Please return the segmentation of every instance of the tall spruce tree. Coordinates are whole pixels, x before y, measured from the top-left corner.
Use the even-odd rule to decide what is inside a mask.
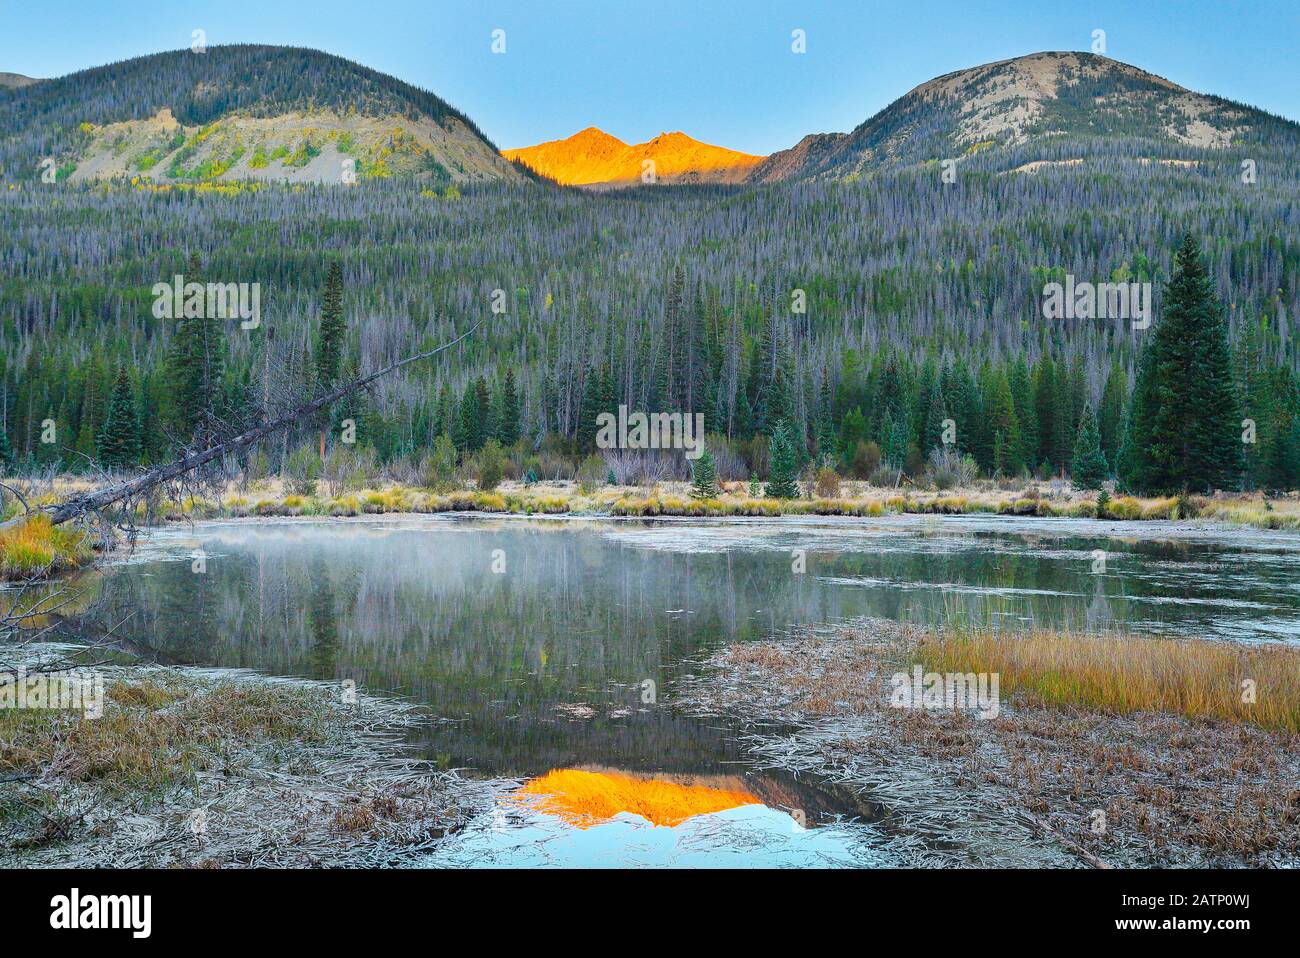
[[[339,375],[346,328],[343,314],[341,266],[334,260],[329,266],[322,298],[321,318],[315,353],[316,385],[318,393],[326,392],[334,386]],[[329,412],[323,412],[319,435],[319,455],[324,459]]]
[[[783,421],[778,421],[773,430],[769,446],[770,462],[769,481],[766,488],[766,494],[770,497],[781,499],[792,499],[800,496],[797,480],[799,465],[795,448],[790,436],[788,425]]]
[[[1082,489],[1099,489],[1109,473],[1108,463],[1101,449],[1100,436],[1097,420],[1092,408],[1087,406],[1080,421],[1071,462],[1071,477],[1074,485]]]
[[[111,392],[106,420],[98,438],[98,460],[105,469],[124,469],[138,464],[140,457],[140,433],[133,393],[125,369],[120,369]]]
[[[221,318],[209,314],[206,301],[192,305],[187,297],[183,317],[176,322],[169,359],[169,377],[174,413],[173,420],[181,442],[203,446],[210,445],[215,439],[215,423],[222,414],[221,394],[224,370],[225,351],[223,322]],[[197,254],[192,254],[185,276],[186,284],[201,282],[201,267]]]
[[[1121,460],[1121,477],[1126,486],[1137,493],[1169,493],[1182,490],[1202,492],[1235,487],[1240,481],[1242,462],[1240,414],[1224,318],[1196,239],[1188,233],[1175,257],[1174,271],[1164,290],[1162,317],[1149,332],[1142,351]]]
[[[519,396],[512,367],[508,367],[500,391],[500,400],[497,421],[497,439],[504,448],[512,447],[519,438],[520,416]]]
[[[691,462],[692,484],[691,497],[698,499],[709,499],[716,498],[719,494],[719,490],[716,466],[711,453],[707,449],[703,449],[700,456]]]

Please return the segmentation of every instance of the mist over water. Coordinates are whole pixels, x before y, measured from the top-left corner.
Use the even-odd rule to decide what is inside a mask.
[[[836,623],[866,616],[924,623],[965,622],[1012,629],[1035,625],[1220,639],[1239,642],[1300,641],[1300,541],[1294,536],[1200,532],[1146,523],[899,517],[870,521],[724,522],[485,519],[442,516],[348,521],[216,522],[162,530],[101,582],[103,626],[130,616],[117,633],[169,662],[236,667],[343,682],[409,696],[439,717],[410,741],[414,754],[466,774],[523,781],[558,769],[577,768],[749,790],[758,803],[658,831],[637,817],[619,816],[589,833],[528,810],[504,808],[499,821],[457,838],[448,854],[461,863],[693,864],[734,862],[738,842],[754,846],[754,864],[882,864],[868,825],[833,825],[839,838],[774,829],[772,809],[809,808],[813,825],[863,816],[864,800],[845,791],[751,768],[734,729],[723,720],[684,716],[668,706],[683,676],[700,672],[699,660],[724,644],[759,639],[800,625]],[[206,573],[192,572],[196,549],[206,555]]]

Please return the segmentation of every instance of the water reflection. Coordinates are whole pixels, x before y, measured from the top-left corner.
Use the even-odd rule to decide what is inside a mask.
[[[895,863],[888,803],[829,783],[753,769],[734,729],[721,720],[687,717],[661,705],[710,649],[799,625],[873,616],[921,622],[954,621],[1178,634],[1240,641],[1295,640],[1300,631],[1300,538],[1251,533],[1153,538],[1160,525],[913,519],[785,523],[587,522],[439,517],[394,520],[240,522],[169,528],[109,574],[92,578],[102,605],[80,628],[89,634],[111,628],[125,646],[164,661],[238,667],[338,681],[409,695],[437,717],[411,743],[412,750],[444,767],[526,783],[502,796],[495,815],[451,840],[429,865],[874,865]],[[932,851],[947,841],[938,831],[922,839]],[[194,572],[193,550],[204,552],[206,572]]]
[[[927,622],[954,618],[991,623],[1056,625],[1091,630],[1118,628],[1245,640],[1295,637],[1300,616],[1300,564],[1290,543],[1244,537],[1188,541],[1101,537],[1095,524],[1018,527],[975,522],[903,522],[806,524],[589,523],[438,518],[405,521],[219,523],[170,530],[100,585],[106,600],[100,625],[119,623],[118,634],[171,660],[342,680],[410,695],[442,719],[414,746],[443,765],[520,778],[593,763],[636,773],[713,773],[738,756],[729,729],[658,708],[693,661],[721,643],[757,638],[792,625],[842,620],[865,615]],[[188,556],[195,547],[207,554],[206,573],[194,573]],[[1106,551],[1105,572],[1092,573],[1097,549]],[[794,550],[805,551],[806,573],[795,573]]]

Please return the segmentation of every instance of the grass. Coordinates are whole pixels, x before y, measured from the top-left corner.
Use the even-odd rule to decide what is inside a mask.
[[[799,774],[823,774],[855,792],[915,795],[919,801],[889,800],[891,833],[900,835],[899,855],[917,865],[934,865],[930,853],[918,859],[910,835],[932,836],[941,828],[961,861],[993,865],[1043,865],[1042,850],[1118,867],[1279,867],[1300,863],[1300,755],[1296,730],[1300,654],[1287,647],[1246,648],[1196,641],[1036,632],[1018,635],[924,629],[885,620],[864,620],[833,631],[799,630],[781,639],[736,643],[714,655],[703,678],[687,685],[678,702],[692,713],[729,716],[756,730],[749,750],[761,763]],[[891,708],[892,676],[920,661],[934,671],[997,672],[1005,707],[996,718],[982,719],[967,710]],[[1027,821],[1048,847],[1022,856],[1033,845],[1018,828]],[[1241,702],[1239,681],[1256,681],[1256,702]],[[1105,815],[1105,829],[1094,830],[1098,809]]]
[[[1275,505],[1268,502],[1210,501],[1203,504],[1200,511],[1201,517],[1266,529],[1279,530],[1283,529],[1300,530],[1300,503],[1288,500]]]
[[[95,783],[111,790],[158,789],[186,779],[197,771],[225,766],[235,746],[269,742],[320,742],[325,737],[328,703],[318,691],[294,686],[231,680],[207,684],[188,683],[176,678],[147,676],[117,680],[106,687],[104,714],[90,719],[75,711],[0,709],[0,772],[31,773],[54,768],[64,780]]]
[[[998,673],[1003,696],[1021,695],[1032,704],[1054,707],[1083,707],[1112,713],[1167,712],[1192,718],[1244,723],[1292,734],[1300,732],[1300,653],[1290,647],[1272,646],[1245,649],[1218,641],[1079,635],[1050,631],[1037,631],[1025,634],[947,632],[925,639],[919,647],[927,667],[938,672]],[[1244,691],[1253,682],[1253,699]]]
[[[8,580],[29,578],[78,568],[90,560],[93,554],[89,538],[82,532],[74,528],[54,525],[46,514],[35,514],[16,526],[0,532],[0,579]]]

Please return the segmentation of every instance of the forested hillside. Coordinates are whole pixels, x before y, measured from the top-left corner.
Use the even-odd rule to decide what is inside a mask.
[[[274,172],[288,179],[325,153],[313,180],[338,182],[339,159],[352,158],[359,176],[386,176],[394,172],[422,173],[437,179],[521,179],[520,174],[504,159],[471,120],[434,94],[342,58],[310,49],[240,44],[162,53],[86,70],[30,86],[0,90],[0,169],[10,181],[37,181],[44,162],[53,161],[59,179],[137,178],[200,182],[267,177]]]
[[[945,383],[944,408],[957,419],[959,442],[988,469],[1063,469],[1083,405],[1100,407],[1103,447],[1111,452],[1144,332],[1116,320],[1045,320],[1039,305],[1044,282],[1064,277],[1152,279],[1160,316],[1160,284],[1185,229],[1204,237],[1213,280],[1251,383],[1264,445],[1289,427],[1295,404],[1293,315],[1300,283],[1295,181],[1267,175],[1243,185],[1233,157],[1191,171],[1112,161],[1099,174],[1064,168],[1029,174],[967,173],[954,185],[927,171],[909,171],[851,184],[811,184],[759,189],[646,189],[600,196],[536,187],[482,187],[449,197],[394,183],[221,192],[28,186],[4,192],[0,228],[12,240],[0,253],[5,389],[0,408],[15,455],[79,466],[77,452],[93,458],[117,370],[125,368],[142,426],[146,460],[166,456],[175,410],[166,364],[178,323],[153,317],[151,285],[185,272],[194,254],[205,278],[262,284],[262,328],[247,332],[228,322],[219,337],[228,403],[251,402],[270,363],[308,388],[326,269],[341,264],[347,332],[344,368],[369,369],[490,317],[488,330],[436,366],[384,386],[366,399],[361,440],[389,458],[427,449],[440,431],[456,436],[462,395],[481,376],[490,396],[511,370],[520,393],[518,431],[535,448],[550,436],[590,446],[591,409],[616,405],[702,411],[710,429],[746,442],[788,416],[806,452],[836,445],[851,469],[870,470],[877,455],[901,465],[926,454],[933,382]],[[59,445],[38,441],[46,418],[59,424]],[[491,312],[498,288],[506,312]],[[473,429],[462,446],[483,441]]]
[[[3,340],[2,458],[38,469],[156,462],[193,437],[204,408],[231,422],[353,372],[366,372],[488,321],[465,346],[366,393],[334,417],[358,421],[358,444],[385,462],[420,462],[443,434],[464,456],[494,437],[511,448],[512,467],[561,474],[593,450],[596,412],[616,409],[702,412],[724,477],[768,473],[770,438],[784,420],[798,461],[828,460],[854,476],[926,471],[945,419],[955,423],[955,448],[988,474],[1067,474],[1077,458],[1105,476],[1116,472],[1141,350],[1153,331],[1125,319],[1045,319],[1042,294],[1049,282],[1151,282],[1158,321],[1175,251],[1189,232],[1202,243],[1212,304],[1187,309],[1208,332],[1221,325],[1232,347],[1233,396],[1223,396],[1223,414],[1252,419],[1255,431],[1235,472],[1243,484],[1283,487],[1299,484],[1295,314],[1300,287],[1300,168],[1290,124],[1237,113],[1235,132],[1215,145],[1121,137],[1122,124],[1095,136],[1013,136],[947,167],[935,160],[770,185],[636,188],[599,196],[535,183],[454,186],[407,178],[363,178],[350,187],[205,181],[80,183],[8,175],[0,195],[0,336]],[[244,81],[272,48],[227,48],[229,83],[193,100],[199,56],[150,58],[181,98],[161,98],[141,61],[109,67],[97,95],[76,103],[72,77],[0,94],[0,108],[20,118],[0,151],[40,149],[70,123],[147,116],[164,105],[199,123],[227,109],[280,110],[311,100],[315,71],[360,67],[301,50],[301,71],[285,70],[256,104]],[[182,273],[187,281],[259,284],[261,325],[155,318],[153,288]],[[362,80],[330,108],[450,110],[436,98],[380,76]],[[300,444],[319,448],[317,424],[304,424],[302,434],[270,451],[270,468]],[[1064,95],[1080,112],[1096,86]],[[327,310],[323,290],[330,270],[338,270]],[[1095,451],[1077,443],[1095,425]]]

